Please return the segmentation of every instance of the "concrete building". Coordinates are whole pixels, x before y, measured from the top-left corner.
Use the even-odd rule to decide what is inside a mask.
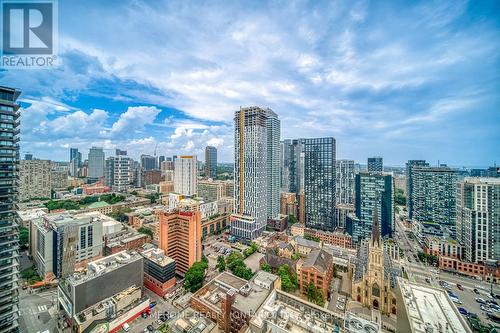
[[[152,170],[157,169],[156,163],[157,163],[156,157],[154,156],[142,154],[140,157],[141,163],[142,168],[145,170]]]
[[[81,152],[79,152],[78,148],[70,148],[70,157],[69,161],[70,165],[69,172],[72,177],[78,177],[78,173],[79,169],[82,165],[82,157]]]
[[[2,138],[0,145],[1,152],[0,167],[2,202],[0,209],[0,245],[2,260],[0,264],[0,283],[1,287],[0,298],[0,331],[8,333],[18,332],[19,309],[18,304],[18,289],[19,255],[18,230],[15,213],[18,190],[17,186],[19,154],[20,106],[16,102],[21,92],[14,88],[0,86],[0,131]],[[50,192],[50,184],[47,185]]]
[[[367,171],[370,172],[382,172],[383,170],[383,161],[382,157],[369,157],[367,161]]]
[[[200,314],[192,309],[192,308],[188,307],[181,311],[176,317],[170,321],[169,329],[170,329],[172,333],[184,333],[188,332],[205,333],[220,333],[217,324],[213,322],[208,318],[198,315]]]
[[[402,303],[404,306],[400,308],[404,313],[398,313],[397,332],[409,332],[413,333],[428,332],[442,332],[473,333],[465,319],[458,311],[455,305],[444,290],[412,283],[402,278],[398,278],[399,293],[402,295]]]
[[[121,153],[113,157],[106,158],[106,166],[105,175],[106,185],[118,192],[124,191],[130,188],[131,182],[131,178],[132,162],[130,158],[126,156],[126,152],[118,150],[117,153]]]
[[[235,276],[228,272],[223,272],[206,284],[193,295],[190,300],[190,304],[192,308],[218,324],[219,329],[224,332],[238,333],[242,327],[249,324],[251,317],[261,306],[272,290],[260,286],[251,281],[247,281]]]
[[[86,263],[101,257],[103,254],[103,222],[111,218],[95,212],[78,214],[64,213],[48,214],[39,219],[34,221],[34,231],[33,240],[37,243],[31,246],[35,248],[34,258],[39,275],[42,277],[52,273],[58,278],[70,276],[78,268],[85,267]]]
[[[437,167],[413,166],[409,168],[410,173],[408,179],[409,183],[410,181],[408,196],[411,202],[408,213],[411,220],[422,222],[431,221],[447,227],[451,230],[455,230],[456,218],[456,212],[457,176],[454,170],[447,167]]]
[[[233,193],[234,182],[230,180],[225,181],[219,180],[201,180],[197,182],[197,196],[201,198],[206,202],[217,201],[225,197],[233,197]]]
[[[369,237],[372,229],[374,212],[380,217],[380,230],[382,237],[386,236],[391,237],[394,230],[394,186],[392,174],[379,172],[361,172],[355,176],[355,215],[348,215],[346,221],[346,230],[353,238],[353,243],[358,244],[365,238]]]
[[[144,180],[144,186],[152,185],[155,184],[159,184],[161,181],[161,171],[159,170],[145,170],[143,174]]]
[[[88,160],[88,177],[90,182],[94,182],[104,177],[105,163],[105,155],[102,147],[93,147],[89,149]]]
[[[409,194],[413,193],[413,167],[427,167],[430,165],[424,160],[409,160],[406,164],[405,174],[406,178],[406,182],[407,210],[408,217],[410,220],[413,219],[413,197]]]
[[[201,240],[202,236],[201,227],[201,213],[197,211],[193,212],[186,212],[163,210],[157,210],[156,213],[159,217],[159,248],[165,251],[166,255],[175,260],[176,264],[176,272],[182,276],[191,267],[194,262],[202,260],[202,250]]]
[[[176,159],[175,163],[174,184],[174,191],[179,194],[187,196],[192,196],[196,194],[197,186],[197,158],[194,154],[190,156],[180,156]]]
[[[58,292],[58,303],[72,332],[87,332],[92,325],[98,326],[102,324],[110,332],[116,331],[122,327],[124,323],[132,321],[148,308],[150,300],[142,295],[143,275],[143,257],[137,253],[124,251],[113,255],[88,263],[86,270],[68,277],[59,281]],[[99,331],[100,327],[93,327]]]
[[[217,178],[217,148],[212,146],[207,146],[205,149],[205,177],[215,179]]]
[[[290,172],[291,150],[291,139],[287,139],[280,142],[280,174],[281,178],[280,191],[283,192],[290,192]]]
[[[344,320],[343,316],[327,309],[285,292],[278,289],[274,289],[258,310],[249,323],[249,327],[247,332],[254,333],[284,332],[297,333],[307,333],[336,332],[342,328]]]
[[[500,205],[500,178],[491,178],[467,177],[457,185],[457,238],[464,247],[465,251],[465,258],[468,262],[479,263],[483,263],[489,260],[500,261],[500,212],[498,208]]]
[[[19,167],[19,201],[25,201],[34,198],[51,198],[51,161],[47,160],[21,160]]]
[[[355,176],[354,167],[354,160],[336,160],[336,204],[354,204],[354,180]]]
[[[144,286],[163,298],[170,289],[175,286],[176,281],[175,276],[176,268],[175,261],[171,258],[165,255],[164,251],[160,249],[152,247],[141,252],[141,254],[144,258]]]
[[[279,199],[280,177],[279,150],[280,122],[276,114],[271,110],[258,107],[247,107],[235,112],[235,196],[235,213],[231,218],[231,234],[242,239],[251,240],[261,235],[266,226],[268,217],[279,214]]]
[[[305,225],[309,228],[327,231],[334,231],[336,227],[335,215],[336,197],[336,183],[335,176],[336,160],[335,139],[330,137],[323,138],[301,139],[304,153],[304,162],[305,170],[304,174],[305,214]]]

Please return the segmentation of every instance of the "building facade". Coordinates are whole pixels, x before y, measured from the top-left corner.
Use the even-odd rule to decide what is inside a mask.
[[[451,230],[455,229],[456,219],[456,210],[457,176],[454,170],[447,167],[417,167],[415,166],[411,168],[411,191],[407,193],[411,200],[411,211],[408,212],[411,219],[420,222],[424,222],[431,221],[446,226]]]
[[[405,172],[406,178],[406,187],[407,205],[406,203],[408,216],[409,220],[413,219],[413,199],[411,194],[413,193],[413,167],[427,167],[430,165],[424,160],[409,160],[406,164],[406,168]]]
[[[186,212],[163,210],[157,210],[156,213],[159,217],[159,248],[163,250],[167,256],[175,260],[176,264],[176,272],[182,276],[191,267],[194,262],[202,260],[202,248],[201,241],[202,237],[201,224],[201,213],[198,211],[190,212]]]
[[[465,249],[465,257],[468,262],[479,263],[483,263],[489,260],[500,261],[500,178],[485,178],[473,177],[465,179],[457,185],[457,238]]]
[[[89,180],[93,182],[98,180],[104,176],[105,162],[105,155],[102,147],[93,147],[89,149],[88,160],[88,176]]]
[[[141,252],[141,254],[144,258],[144,286],[163,298],[172,287],[175,286],[176,281],[175,276],[176,268],[175,261],[167,256],[165,254],[163,250],[153,247]]]
[[[197,188],[197,158],[194,154],[190,156],[179,156],[175,161],[174,184],[174,191],[179,194],[189,196],[195,195]]]
[[[354,180],[355,176],[354,167],[354,160],[336,160],[336,204],[354,204]]]
[[[19,181],[19,201],[25,201],[34,198],[51,198],[51,162],[48,160],[20,160]]]
[[[105,177],[106,185],[116,191],[120,192],[130,188],[131,184],[131,177],[132,163],[131,159],[127,156],[125,151],[116,150],[119,154],[115,155],[117,156],[107,158],[106,161]]]
[[[205,177],[216,179],[217,177],[217,148],[212,146],[207,146],[205,149]]]
[[[336,154],[335,145],[335,139],[330,137],[323,138],[301,139],[304,153],[304,183],[305,205],[305,225],[309,228],[330,231],[334,231],[336,227],[335,215],[336,195],[336,190],[335,171],[336,163],[335,158]]]
[[[1,287],[0,300],[0,331],[9,333],[18,332],[19,321],[18,292],[19,248],[18,231],[15,212],[15,205],[18,200],[17,196],[18,188],[17,178],[18,174],[20,118],[19,106],[16,101],[21,92],[17,89],[0,86],[0,131],[2,139],[0,141],[0,177],[0,190],[2,204],[0,208],[0,246],[2,257],[0,264],[0,283]]]
[[[268,146],[267,141],[269,137],[267,127],[268,110],[260,107],[247,107],[235,112],[235,165],[234,169],[235,193],[235,213],[231,218],[231,234],[239,238],[247,239],[251,240],[259,236],[265,228],[267,223],[267,212],[268,202],[267,197],[268,193],[267,189],[268,183],[268,159],[267,161]]]
[[[354,243],[358,244],[370,235],[372,229],[374,212],[380,217],[379,231],[384,238],[386,236],[391,237],[394,230],[394,184],[392,174],[388,173],[374,172],[361,172],[355,176],[355,214],[348,215],[346,219],[346,230],[352,235]]]
[[[367,171],[370,172],[382,172],[383,170],[383,161],[382,157],[369,157],[367,161]]]
[[[280,209],[280,195],[281,179],[280,156],[280,138],[281,132],[280,121],[277,114],[271,110],[267,108],[267,118],[266,122],[267,132],[267,219],[274,219],[278,218]]]
[[[156,169],[157,160],[155,156],[148,155],[142,154],[140,157],[141,161],[141,165],[144,170],[152,170]]]

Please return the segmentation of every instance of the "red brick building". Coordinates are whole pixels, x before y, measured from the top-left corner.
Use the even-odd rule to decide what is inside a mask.
[[[301,263],[297,263],[299,288],[302,294],[306,295],[308,286],[310,283],[314,284],[316,288],[322,290],[324,301],[328,297],[330,284],[333,277],[333,259],[332,255],[325,251],[320,249],[311,251],[306,259]]]
[[[176,283],[175,274],[176,267],[175,262],[172,258],[166,256],[163,250],[156,248],[150,248],[140,253],[144,258],[144,286],[163,298],[171,288],[175,286]]]

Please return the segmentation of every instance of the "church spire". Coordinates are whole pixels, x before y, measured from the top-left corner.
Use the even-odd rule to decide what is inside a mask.
[[[377,211],[377,207],[374,207],[373,219],[372,224],[372,235],[371,242],[372,240],[372,244],[374,247],[376,242],[379,247],[380,245],[380,231],[379,220]]]

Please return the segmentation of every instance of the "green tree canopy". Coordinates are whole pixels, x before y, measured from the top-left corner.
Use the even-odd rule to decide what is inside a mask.
[[[205,271],[208,267],[207,263],[202,261],[198,261],[200,262],[196,262],[189,268],[184,277],[184,288],[189,291],[194,293],[195,292],[202,287],[204,275],[205,275]]]

